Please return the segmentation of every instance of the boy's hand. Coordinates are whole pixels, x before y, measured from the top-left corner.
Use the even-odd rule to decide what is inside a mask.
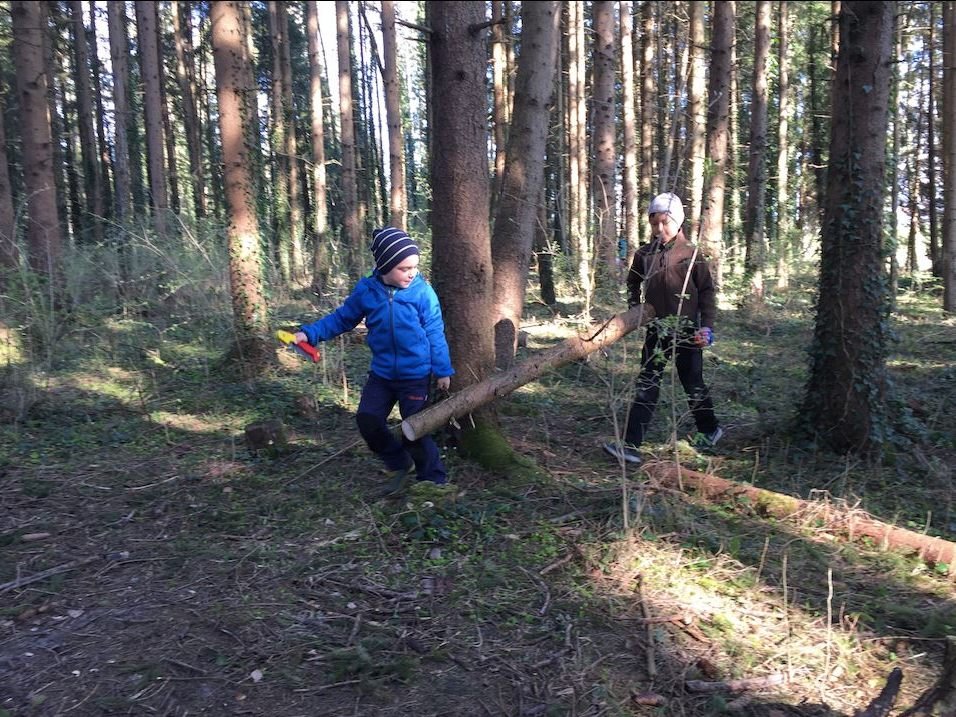
[[[694,342],[700,349],[712,345],[714,341],[714,335],[713,330],[709,327],[702,327],[695,332],[694,337]]]
[[[447,391],[450,386],[450,377],[446,376],[437,378],[436,383],[438,389],[443,391]]]
[[[303,331],[299,331],[294,334],[296,343],[300,343],[302,342],[309,343],[307,335]]]

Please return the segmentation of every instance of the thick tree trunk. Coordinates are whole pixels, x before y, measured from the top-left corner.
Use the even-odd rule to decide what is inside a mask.
[[[442,302],[447,337],[456,373],[451,384],[458,391],[487,377],[494,369],[491,237],[488,224],[490,193],[486,146],[487,140],[486,49],[483,34],[472,30],[486,21],[484,2],[435,1],[426,4],[427,24],[431,29],[430,58],[434,98],[441,98],[440,111],[433,112],[431,166],[433,197],[433,270],[436,291]],[[510,453],[491,410],[477,414],[475,424],[462,433],[460,445],[464,452],[481,460],[488,458],[488,445],[494,443],[494,453]]]
[[[810,370],[801,415],[806,427],[829,447],[841,453],[878,447],[891,434],[887,416],[885,356],[889,331],[883,259],[883,200],[889,88],[895,2],[843,2],[840,51],[834,88],[827,204],[823,229],[818,300]],[[869,78],[865,84],[857,80],[861,77]]]
[[[542,352],[504,372],[498,372],[483,381],[471,385],[427,409],[404,420],[402,424],[402,432],[411,441],[444,426],[453,418],[460,417],[510,393],[521,386],[538,378],[546,372],[582,358],[615,342],[653,319],[653,308],[646,304],[633,307],[627,311],[591,328],[588,332],[567,339],[556,347]]]
[[[43,27],[40,4],[32,1],[15,0],[11,5],[14,65],[16,69],[16,85],[20,110],[20,120],[25,193],[27,201],[26,234],[30,267],[55,282],[59,272],[61,258],[62,236],[58,213],[54,178],[50,118],[48,111],[47,82],[43,54]]]
[[[538,1],[522,3],[522,50],[518,60],[513,119],[509,134],[506,164],[495,213],[494,230],[491,241],[494,267],[494,295],[496,304],[495,342],[497,367],[508,367],[514,358],[523,309],[539,199],[544,182],[544,169],[550,108],[552,104],[556,53],[558,42],[559,6],[557,2]]]
[[[491,30],[492,62],[492,117],[495,158],[494,188],[492,194],[492,202],[496,204],[504,174],[506,161],[509,121],[506,37],[508,33],[504,20],[504,6],[508,1],[492,0],[491,5],[492,26]]]
[[[260,238],[248,154],[245,103],[242,95],[248,90],[241,83],[248,73],[245,62],[239,3],[222,1],[211,4],[212,41],[216,76],[227,207],[230,283],[239,357],[244,374],[248,376],[258,375],[268,357],[266,336],[267,324],[267,309],[261,272]]]

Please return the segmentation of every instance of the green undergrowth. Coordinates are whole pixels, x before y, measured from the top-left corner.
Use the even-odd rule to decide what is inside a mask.
[[[397,500],[377,497],[387,478],[359,438],[353,418],[369,358],[363,342],[344,338],[324,346],[322,364],[282,363],[256,383],[238,381],[218,365],[229,339],[224,312],[176,318],[93,316],[61,338],[74,358],[45,363],[21,352],[3,367],[5,410],[0,428],[0,486],[8,511],[0,527],[0,583],[90,558],[125,552],[129,557],[84,564],[8,592],[2,617],[11,649],[34,652],[26,636],[101,609],[113,617],[96,622],[111,641],[94,666],[103,677],[97,703],[136,712],[165,710],[164,696],[145,689],[159,679],[200,680],[221,699],[261,714],[287,699],[303,712],[386,714],[481,714],[477,705],[525,703],[529,714],[639,714],[631,694],[657,691],[668,698],[657,714],[712,714],[715,700],[683,691],[685,679],[738,679],[785,671],[792,678],[786,690],[757,694],[758,704],[827,702],[834,714],[849,714],[873,698],[890,669],[902,665],[907,675],[902,698],[910,703],[933,680],[945,637],[956,629],[950,565],[883,550],[871,540],[849,540],[823,518],[822,507],[859,512],[913,531],[956,540],[952,500],[956,325],[940,314],[936,297],[905,293],[899,299],[889,372],[919,431],[909,443],[889,447],[878,460],[829,455],[792,440],[789,431],[805,380],[811,321],[809,292],[801,284],[744,314],[724,305],[705,373],[727,434],[713,455],[698,454],[686,440],[693,430],[680,387],[668,376],[645,450],[647,463],[679,461],[688,468],[806,500],[815,509],[789,519],[771,517],[742,497],[717,501],[655,484],[651,473],[621,468],[599,448],[626,416],[639,360],[640,333],[586,359],[555,369],[497,402],[497,418],[508,443],[497,452],[478,445],[485,461],[467,459],[454,429],[436,434],[452,479],[448,487],[419,482]],[[22,705],[33,695],[69,696],[71,663],[66,657],[16,675]],[[583,326],[572,314],[556,317],[537,306],[519,360],[557,344]],[[249,450],[242,433],[247,424],[282,420],[288,441],[268,452]],[[281,316],[290,325],[314,312],[290,299]]]

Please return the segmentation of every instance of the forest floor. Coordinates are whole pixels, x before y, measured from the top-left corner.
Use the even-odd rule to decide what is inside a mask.
[[[196,316],[95,319],[78,315],[58,344],[60,359],[44,371],[18,364],[16,341],[7,333],[0,442],[0,715],[504,715],[851,715],[875,698],[896,666],[904,673],[896,710],[911,706],[940,677],[946,635],[956,634],[956,597],[948,567],[838,536],[813,516],[781,520],[760,515],[744,501],[710,503],[690,493],[659,487],[641,469],[624,471],[599,448],[627,407],[642,335],[633,334],[601,355],[557,369],[496,403],[503,430],[527,464],[512,475],[494,475],[463,459],[442,435],[453,487],[437,491],[419,485],[402,501],[376,498],[385,479],[355,430],[353,413],[369,356],[358,335],[327,344],[323,362],[315,367],[287,354],[271,376],[250,386],[219,367],[228,307],[217,321]],[[912,291],[900,295],[889,364],[897,394],[912,410],[915,441],[887,448],[880,462],[832,456],[788,440],[788,428],[803,389],[812,324],[811,292],[806,284],[774,295],[761,310],[723,307],[705,371],[727,432],[715,456],[696,455],[683,439],[691,430],[682,393],[667,379],[648,449],[650,460],[681,460],[690,468],[874,517],[913,530],[956,540],[953,474],[956,446],[956,322],[938,310],[939,297]],[[579,306],[566,305],[556,314],[536,304],[520,359],[572,335]],[[243,428],[266,419],[282,419],[289,432],[289,445],[271,455],[246,450]],[[315,315],[306,301],[288,301],[277,312],[290,325]],[[752,679],[750,690],[730,691],[713,682]]]

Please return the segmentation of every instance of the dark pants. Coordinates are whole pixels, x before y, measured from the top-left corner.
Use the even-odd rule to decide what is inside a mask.
[[[703,380],[703,351],[695,345],[689,336],[681,336],[675,341],[673,334],[660,334],[653,326],[648,329],[641,356],[641,371],[638,379],[636,395],[628,417],[625,440],[637,446],[641,445],[658,401],[663,373],[668,361],[674,358],[676,344],[676,367],[679,379],[688,398],[688,403],[699,432],[709,434],[716,430],[718,425],[709,391]]]
[[[402,419],[423,410],[427,406],[430,377],[411,380],[386,380],[370,372],[362,392],[356,419],[360,433],[370,449],[383,460],[388,470],[400,470],[410,466],[410,458],[414,462],[419,480],[427,480],[443,485],[447,480],[447,475],[436,444],[428,434],[417,441],[409,441],[403,437],[400,442],[387,426],[387,418],[397,401]]]

